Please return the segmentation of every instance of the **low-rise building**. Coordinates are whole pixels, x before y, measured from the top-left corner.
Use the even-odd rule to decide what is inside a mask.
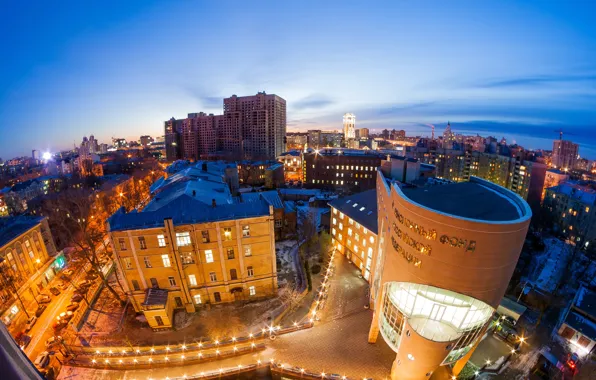
[[[543,189],[542,198],[543,200],[546,193],[546,189],[557,186],[561,183],[565,182],[569,180],[569,173],[565,172],[558,169],[548,169],[545,175],[545,179]]]
[[[546,189],[542,207],[551,218],[557,231],[561,233],[567,238],[577,244],[583,244],[587,247],[588,245],[596,243],[596,182],[592,181],[569,181],[550,188]]]
[[[584,355],[594,351],[596,344],[596,292],[588,289],[582,286],[577,292],[569,307],[563,313],[561,322],[557,331],[559,335],[574,346],[580,354]]]
[[[296,226],[297,220],[296,209],[293,204],[293,202],[284,202],[281,198],[280,193],[276,190],[269,190],[271,191],[257,192],[248,192],[240,194],[240,199],[242,203],[246,203],[255,202],[263,200],[273,208],[275,235],[276,240],[286,238],[296,233]]]
[[[53,238],[46,218],[40,217],[17,216],[17,217],[0,218],[0,313],[5,324],[16,326],[24,322],[37,306],[36,299],[54,277],[59,269],[65,264],[63,255],[57,253]]]
[[[255,299],[275,295],[277,290],[277,275],[275,249],[274,207],[264,199],[256,199],[251,202],[239,202],[232,196],[225,172],[218,163],[203,162],[158,181],[151,189],[154,197],[141,211],[126,213],[121,209],[109,218],[109,229],[119,270],[122,274],[123,284],[135,311],[144,313],[150,326],[156,329],[172,327],[174,309],[183,308],[190,313],[207,303],[214,304]]]
[[[328,204],[331,206],[330,224],[331,234],[333,247],[339,252],[345,255],[347,259],[359,268],[363,276],[367,281],[371,281],[371,269],[377,250],[377,216],[378,212],[377,203],[377,193],[376,188],[350,196],[334,200]]]

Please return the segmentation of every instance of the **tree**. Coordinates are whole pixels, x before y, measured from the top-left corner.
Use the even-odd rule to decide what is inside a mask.
[[[308,259],[305,259],[304,262],[304,267],[307,279],[308,289],[309,292],[313,291],[312,290],[312,282],[311,273],[310,271]]]
[[[294,286],[288,283],[283,284],[278,290],[278,297],[283,304],[287,304],[290,311],[294,309],[298,305],[301,298],[301,292]]]
[[[107,253],[108,246],[106,240],[107,231],[105,222],[108,216],[103,208],[96,204],[94,196],[84,189],[72,189],[60,194],[61,196],[48,201],[45,205],[44,214],[48,217],[54,228],[52,232],[62,240],[66,241],[75,246],[83,259],[88,262],[98,275],[107,289],[124,305],[124,301],[109,283],[102,269],[99,259],[99,253],[103,250]]]

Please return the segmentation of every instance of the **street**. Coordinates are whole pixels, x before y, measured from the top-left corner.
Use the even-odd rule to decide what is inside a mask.
[[[129,370],[106,370],[103,365],[97,369],[90,369],[65,366],[60,374],[59,379],[88,378],[117,379],[132,378],[148,378],[165,379],[167,375],[172,378],[187,375],[197,375],[202,372],[256,363],[258,359],[264,362],[273,359],[286,365],[302,367],[315,372],[322,371],[329,373],[337,373],[354,378],[372,377],[376,379],[388,378],[395,354],[381,338],[374,345],[367,342],[369,326],[372,320],[372,311],[364,308],[367,303],[366,297],[368,285],[364,279],[360,278],[358,269],[343,256],[336,254],[334,260],[335,272],[329,281],[330,288],[325,308],[320,311],[320,320],[313,328],[279,336],[273,341],[265,341],[266,349],[260,352],[237,356],[232,358],[202,364],[182,365],[174,365],[164,368]],[[159,354],[156,358],[161,358],[164,354]]]

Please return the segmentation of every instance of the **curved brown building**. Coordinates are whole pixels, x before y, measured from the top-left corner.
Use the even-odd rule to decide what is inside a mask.
[[[388,344],[398,354],[392,368],[392,379],[429,379],[440,366],[452,366],[454,374],[459,372],[473,351],[504,294],[519,257],[531,217],[530,207],[521,197],[504,188],[484,180],[473,177],[467,182],[419,188],[401,188],[395,183],[389,183],[380,173],[377,178],[379,250],[373,267],[371,295],[376,308],[368,341],[375,342],[379,332]]]

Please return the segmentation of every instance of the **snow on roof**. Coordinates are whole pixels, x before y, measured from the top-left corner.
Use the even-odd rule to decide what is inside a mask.
[[[544,241],[546,246],[545,251],[540,257],[541,261],[531,277],[535,280],[531,281],[537,287],[547,292],[552,293],[555,289],[563,274],[563,270],[567,265],[569,258],[570,250],[570,246],[561,240],[554,238],[549,238]]]

